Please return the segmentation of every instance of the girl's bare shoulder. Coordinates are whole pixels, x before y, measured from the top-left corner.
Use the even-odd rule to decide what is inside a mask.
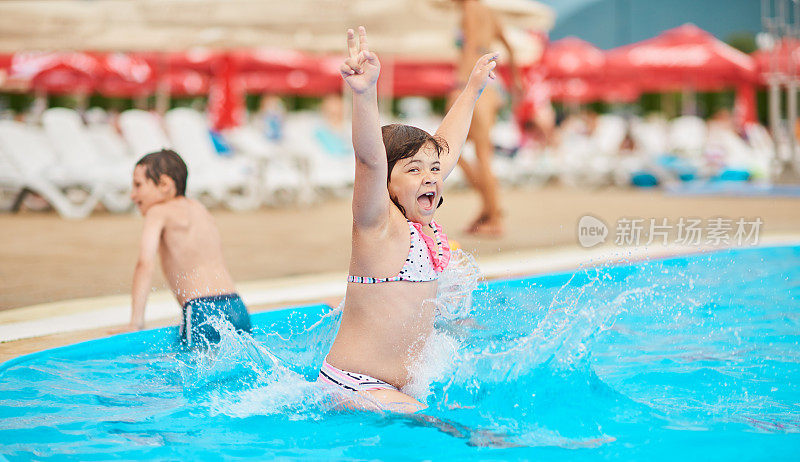
[[[385,221],[377,226],[368,228],[359,227],[354,224],[353,229],[353,234],[354,238],[361,239],[361,238],[375,240],[392,240],[407,234],[407,221],[405,217],[397,208],[393,203]]]

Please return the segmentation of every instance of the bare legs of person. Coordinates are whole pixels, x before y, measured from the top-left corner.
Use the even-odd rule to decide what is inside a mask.
[[[494,88],[487,87],[479,99],[474,110],[468,139],[472,140],[475,146],[476,158],[474,164],[462,157],[458,161],[468,182],[480,194],[482,206],[481,211],[476,219],[467,228],[468,233],[495,237],[499,237],[503,232],[502,216],[499,205],[497,180],[492,171],[492,160],[494,153],[494,148],[490,137],[490,133],[495,121],[497,111],[499,107],[499,98]]]
[[[351,410],[372,411],[389,411],[395,414],[393,418],[405,419],[409,425],[414,426],[433,428],[453,437],[465,440],[469,446],[484,447],[518,447],[519,445],[506,440],[505,435],[488,430],[474,429],[457,422],[417,412],[428,408],[424,404],[399,391],[393,390],[374,390],[357,392],[359,396],[363,396],[369,400],[360,399],[352,395],[347,399],[340,402],[342,408]],[[379,407],[370,406],[377,403]]]
[[[339,409],[371,411],[388,411],[403,414],[411,414],[428,407],[412,397],[397,390],[382,389],[376,390],[349,392],[343,392],[338,395],[337,401]]]
[[[427,406],[415,399],[399,391],[383,389],[384,390],[374,390],[363,392],[369,394],[371,399],[380,403],[385,410],[401,413],[413,413],[426,408]]]

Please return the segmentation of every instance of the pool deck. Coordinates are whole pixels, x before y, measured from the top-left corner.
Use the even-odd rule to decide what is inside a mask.
[[[0,363],[21,355],[55,347],[106,336],[109,328],[125,324],[129,318],[130,298],[128,294],[68,300],[0,311]],[[477,261],[485,278],[492,279],[525,276],[619,263],[624,263],[718,250],[735,246],[694,246],[672,245],[648,247],[626,247],[604,245],[589,249],[572,246],[567,247],[510,252]],[[338,272],[244,282],[238,285],[239,292],[253,313],[287,306],[314,303],[338,304],[346,290],[345,274]],[[170,292],[162,290],[150,295],[146,317],[147,328],[179,324],[179,308]],[[800,245],[800,233],[767,236],[760,241],[759,246]]]
[[[52,213],[27,212],[15,215],[0,215],[0,362],[30,352],[108,335],[109,327],[127,323],[130,307],[129,293],[142,219],[134,214],[114,215],[100,212],[83,221],[62,220]],[[761,245],[800,244],[800,198],[772,197],[698,197],[674,196],[653,190],[623,189],[581,190],[549,185],[544,188],[503,188],[502,202],[507,222],[506,234],[500,239],[471,236],[462,232],[477,211],[477,195],[466,190],[445,191],[445,204],[437,213],[437,221],[444,225],[450,237],[475,256],[487,278],[532,275],[609,263],[705,251],[708,247],[666,245],[626,247],[614,246],[613,230],[606,244],[586,250],[577,243],[576,228],[580,217],[590,214],[601,219],[612,228],[623,217],[668,218],[672,224],[681,217],[762,218],[764,225],[759,241]],[[240,213],[212,210],[221,232],[227,264],[248,307],[254,312],[310,302],[337,305],[346,289],[344,270],[348,265],[351,216],[349,198],[339,198],[300,208],[268,209]],[[163,277],[157,273],[147,311],[147,328],[178,323],[179,308],[167,290]]]

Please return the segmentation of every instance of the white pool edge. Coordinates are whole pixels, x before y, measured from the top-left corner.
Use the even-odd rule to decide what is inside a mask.
[[[12,309],[0,312],[0,343],[17,340],[127,324],[130,314],[130,294],[68,300]],[[492,279],[570,270],[618,262],[623,263],[651,258],[660,258],[738,247],[683,246],[675,245],[644,247],[620,247],[608,246],[586,249],[576,246],[508,252],[491,258],[480,259],[478,263],[486,278]],[[247,305],[287,305],[340,298],[344,295],[346,287],[346,274],[336,272],[294,277],[245,282],[236,285],[240,294]],[[180,309],[169,291],[158,291],[150,296],[146,312],[147,322],[177,319]],[[788,234],[762,237],[759,247],[800,244],[800,234]]]

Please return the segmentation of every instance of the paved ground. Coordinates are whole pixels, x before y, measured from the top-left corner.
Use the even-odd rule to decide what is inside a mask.
[[[466,191],[449,192],[437,217],[453,239],[485,261],[499,255],[523,260],[533,255],[549,263],[552,250],[590,255],[577,244],[576,229],[579,218],[589,213],[604,220],[612,230],[608,246],[613,246],[615,225],[620,218],[667,218],[672,225],[681,217],[711,218],[720,217],[763,219],[762,237],[800,233],[800,199],[768,198],[726,198],[669,196],[656,191],[613,189],[590,191],[549,187],[544,189],[519,188],[504,190],[503,202],[508,224],[507,234],[501,239],[476,238],[460,232],[476,212],[476,196]],[[23,321],[35,311],[48,312],[58,316],[60,304],[29,310],[13,310],[18,307],[82,297],[128,294],[142,219],[134,214],[122,216],[99,213],[83,221],[65,221],[50,213],[27,213],[0,216],[0,310],[6,323]],[[344,272],[349,256],[350,200],[332,200],[314,206],[296,209],[267,209],[249,213],[213,212],[223,235],[227,260],[234,277],[240,282],[328,272]],[[15,341],[0,344],[0,362],[30,352],[104,336],[108,329],[89,329]],[[148,329],[176,322],[167,319],[148,324]],[[258,311],[276,307],[264,305],[249,308]],[[651,247],[643,252],[649,255],[659,251]],[[323,300],[317,301],[335,305],[339,300]],[[158,287],[165,288],[160,275],[156,282]],[[563,263],[553,262],[553,266],[563,270]]]
[[[674,224],[679,217],[711,218],[721,216],[733,218],[762,218],[764,235],[800,231],[800,198],[727,198],[670,196],[657,191],[617,189],[577,190],[553,186],[542,189],[524,188],[503,190],[502,201],[507,218],[507,234],[501,239],[477,238],[461,233],[477,211],[477,196],[465,191],[448,192],[437,218],[453,239],[482,258],[496,254],[556,246],[577,246],[576,227],[580,216],[591,214],[604,220],[613,229],[618,219],[625,217],[657,218],[666,217]],[[129,293],[142,219],[136,215],[114,215],[98,213],[83,221],[62,220],[54,214],[28,212],[17,215],[0,215],[0,310],[65,299]],[[351,219],[349,199],[337,199],[304,208],[265,209],[247,213],[236,213],[220,210],[214,212],[223,237],[227,261],[235,280],[244,281],[341,270],[346,269],[350,250],[349,236]],[[155,285],[165,287],[159,275]]]

